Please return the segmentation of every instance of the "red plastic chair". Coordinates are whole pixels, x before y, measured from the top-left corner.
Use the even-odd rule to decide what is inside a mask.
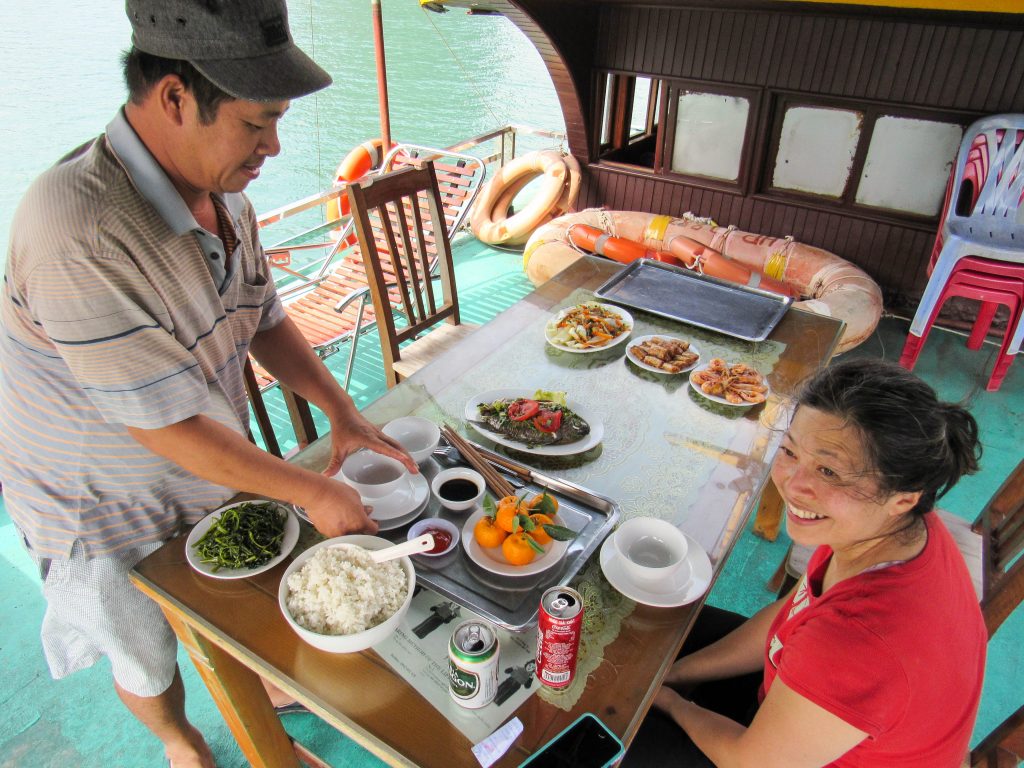
[[[996,366],[987,386],[990,391],[997,389],[1024,339],[1024,325],[1020,321],[1020,307],[1024,301],[1008,283],[999,284],[998,279],[1024,281],[1019,273],[1007,274],[997,265],[1006,264],[1024,269],[1024,222],[1022,218],[1024,195],[1024,115],[995,115],[974,123],[965,133],[947,191],[942,220],[929,266],[930,279],[913,320],[901,358],[902,366],[912,368],[941,306],[949,296],[958,295],[982,301],[982,307],[969,341],[970,348],[977,348],[987,332],[998,303],[1012,304],[1011,317]],[[963,272],[995,275],[997,283],[972,278]],[[962,262],[967,259],[975,260],[968,269]]]
[[[980,349],[987,335],[999,305],[1006,305],[1010,312],[1000,351],[986,388],[989,392],[998,390],[1013,361],[1014,354],[1009,352],[1015,333],[1021,326],[1024,313],[1024,264],[1013,264],[966,256],[958,262],[942,294],[933,309],[922,337],[909,335],[900,360],[902,367],[912,370],[934,321],[945,301],[952,296],[961,296],[982,302],[967,343],[969,349]]]

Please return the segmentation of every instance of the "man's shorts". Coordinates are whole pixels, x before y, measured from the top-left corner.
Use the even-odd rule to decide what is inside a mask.
[[[85,559],[77,542],[69,560],[37,559],[43,579],[43,593],[48,605],[40,632],[43,648],[53,679],[59,679],[93,664],[103,655],[109,658],[114,679],[121,688],[137,696],[150,697],[163,693],[172,683],[176,667],[176,638],[158,606],[129,582],[128,573],[134,565],[162,545],[156,543],[98,558]]]

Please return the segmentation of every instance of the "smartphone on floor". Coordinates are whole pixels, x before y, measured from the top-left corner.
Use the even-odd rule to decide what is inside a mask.
[[[520,768],[602,768],[606,768],[621,758],[625,751],[621,741],[593,713],[585,713],[521,764]]]

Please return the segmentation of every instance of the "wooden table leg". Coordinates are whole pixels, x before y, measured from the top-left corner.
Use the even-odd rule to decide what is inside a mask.
[[[769,541],[775,541],[780,531],[784,504],[779,492],[770,476],[765,485],[760,498],[753,526],[753,533]]]
[[[215,644],[207,640],[196,627],[191,626],[170,610],[162,606],[165,616],[181,642],[186,648],[247,760],[255,768],[299,768],[300,764],[295,754],[290,740],[274,710],[258,675]]]

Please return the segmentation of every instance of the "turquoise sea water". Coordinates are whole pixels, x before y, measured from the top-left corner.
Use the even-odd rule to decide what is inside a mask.
[[[13,210],[32,179],[70,149],[99,134],[125,98],[118,57],[130,42],[130,27],[118,0],[4,0],[4,22],[0,27],[0,244],[5,259]],[[441,147],[511,122],[560,131],[565,127],[549,75],[534,47],[512,23],[500,16],[470,16],[459,9],[440,15],[421,10],[415,0],[382,0],[393,137],[397,140]],[[318,191],[330,182],[336,164],[354,145],[380,135],[369,0],[289,0],[290,21],[295,41],[333,75],[334,84],[323,92],[296,101],[281,124],[282,153],[266,165],[262,177],[247,190],[259,212]]]

